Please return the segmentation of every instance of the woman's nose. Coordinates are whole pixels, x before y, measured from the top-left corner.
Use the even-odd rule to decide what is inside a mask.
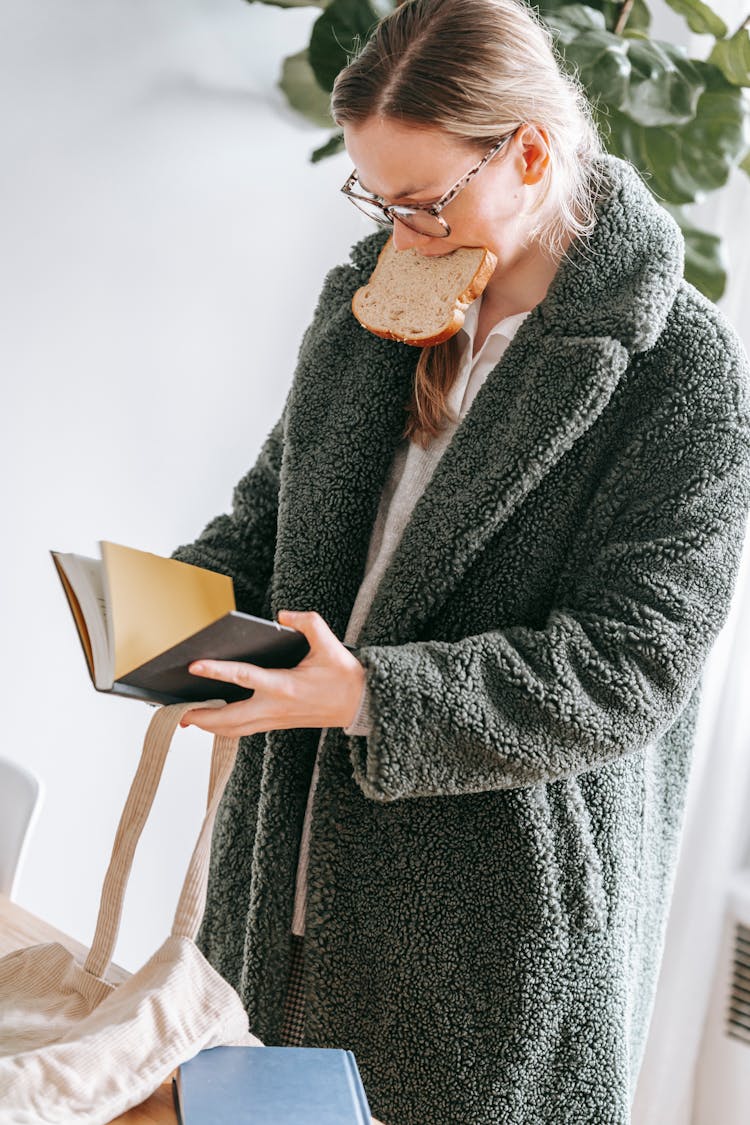
[[[392,238],[395,250],[398,251],[414,248],[419,251],[432,241],[429,235],[423,234],[412,229],[395,217],[394,221]]]

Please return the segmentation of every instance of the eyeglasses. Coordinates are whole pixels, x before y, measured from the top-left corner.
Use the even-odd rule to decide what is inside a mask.
[[[369,194],[365,195],[353,192],[352,188],[356,184],[363,190],[359,184],[356,168],[351,174],[341,190],[350,201],[368,217],[385,226],[391,226],[395,217],[410,229],[431,237],[447,237],[451,232],[451,228],[440,213],[470,181],[502,148],[518,131],[519,126],[494,145],[473,168],[458,181],[438,200],[432,203],[405,205],[386,205],[380,198]]]

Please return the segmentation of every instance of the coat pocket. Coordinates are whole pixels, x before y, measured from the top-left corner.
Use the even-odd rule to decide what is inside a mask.
[[[543,885],[540,889],[548,904],[547,914],[551,923],[589,931],[605,930],[608,922],[608,908],[601,857],[596,846],[588,808],[576,777],[571,777],[556,782],[532,787],[525,791],[536,837],[540,869],[543,873]]]

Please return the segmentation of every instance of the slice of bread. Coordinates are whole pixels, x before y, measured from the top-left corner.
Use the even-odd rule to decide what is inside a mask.
[[[382,247],[374,270],[368,282],[354,293],[352,300],[352,313],[366,329],[379,336],[422,347],[441,343],[459,331],[463,324],[467,307],[483,292],[497,264],[496,256],[485,247],[462,247],[442,256],[424,256],[412,248],[396,252],[391,235]]]

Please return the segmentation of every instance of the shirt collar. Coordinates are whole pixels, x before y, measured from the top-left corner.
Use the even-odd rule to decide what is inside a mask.
[[[472,356],[474,340],[476,333],[482,297],[481,295],[466,309],[461,340],[462,349],[460,367],[453,385],[446,399],[446,405],[452,421],[456,424],[469,407],[478,388],[477,384],[470,390],[473,371],[477,375],[492,368],[499,359],[521,323],[530,314],[529,310],[504,318],[493,325],[481,349],[481,363],[477,365],[480,356]]]
[[[530,314],[531,310],[527,310],[508,316],[495,323],[488,334],[487,339],[496,334],[503,336],[507,339],[511,339],[524,319]],[[461,330],[470,340],[473,348],[473,343],[477,329],[479,314],[483,298],[483,293],[470,304],[465,313],[464,323]]]

